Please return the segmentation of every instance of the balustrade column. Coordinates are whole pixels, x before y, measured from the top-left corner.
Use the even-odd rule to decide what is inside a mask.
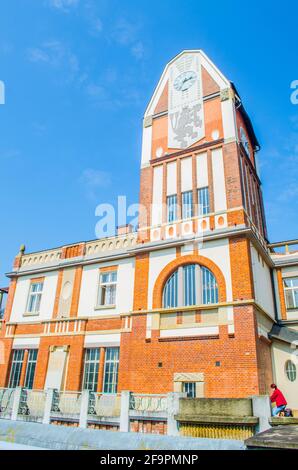
[[[97,392],[100,393],[103,391],[104,375],[105,354],[105,348],[101,347],[100,350],[99,366],[98,375],[98,381]]]
[[[25,349],[24,351],[24,355],[23,360],[21,372],[19,385],[20,387],[24,387],[26,375],[27,366],[28,362],[28,356],[29,352],[28,349]]]
[[[129,391],[122,391],[121,394],[121,401],[120,422],[120,432],[129,432],[130,428],[129,412],[130,400],[131,392]]]

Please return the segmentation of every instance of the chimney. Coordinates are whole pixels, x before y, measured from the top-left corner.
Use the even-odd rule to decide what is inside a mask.
[[[117,234],[118,236],[125,235],[133,232],[133,226],[130,224],[126,224],[124,225],[117,226]]]

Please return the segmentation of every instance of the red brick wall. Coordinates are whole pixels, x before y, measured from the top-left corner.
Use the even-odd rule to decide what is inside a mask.
[[[133,331],[122,335],[121,344],[121,354],[119,376],[119,390],[128,390],[146,393],[164,393],[173,391],[173,376],[175,372],[203,372],[205,376],[205,397],[244,397],[259,393],[259,387],[255,323],[255,316],[252,306],[242,306],[234,309],[235,319],[235,335],[229,338],[226,325],[220,328],[219,338],[209,339],[164,339],[160,340],[158,331],[154,332],[150,341],[145,339],[146,323],[146,315],[136,315],[133,320]],[[216,361],[220,361],[220,367],[215,366]]]
[[[157,434],[163,434],[161,435],[167,434],[167,423],[163,421],[143,420],[131,420],[130,423],[130,432],[148,433]]]

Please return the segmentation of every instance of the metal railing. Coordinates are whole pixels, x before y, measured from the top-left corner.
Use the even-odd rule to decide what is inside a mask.
[[[57,417],[65,419],[78,420],[80,415],[81,403],[81,399],[82,393],[80,392],[65,391],[61,392],[55,391],[54,393],[51,414],[52,418]]]
[[[116,417],[120,417],[121,399],[121,394],[107,394],[95,393],[91,392],[89,396],[89,400],[88,415],[93,419],[99,418]]]
[[[132,393],[130,397],[130,405],[128,409],[141,412],[167,412],[167,395],[149,394],[136,394]]]
[[[15,390],[13,389],[5,388],[1,388],[0,391],[0,418],[6,419],[10,419],[11,416],[14,397]]]
[[[19,406],[18,415],[21,415],[24,420],[41,422],[43,418],[44,414],[46,399],[46,393],[44,390],[40,390],[22,389],[21,396]]]

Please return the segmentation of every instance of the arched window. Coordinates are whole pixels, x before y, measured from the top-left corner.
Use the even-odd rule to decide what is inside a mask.
[[[216,280],[213,274],[208,268],[195,264],[190,264],[180,267],[170,276],[165,285],[163,292],[163,308],[169,308],[205,304],[212,304],[218,302],[218,288]]]

